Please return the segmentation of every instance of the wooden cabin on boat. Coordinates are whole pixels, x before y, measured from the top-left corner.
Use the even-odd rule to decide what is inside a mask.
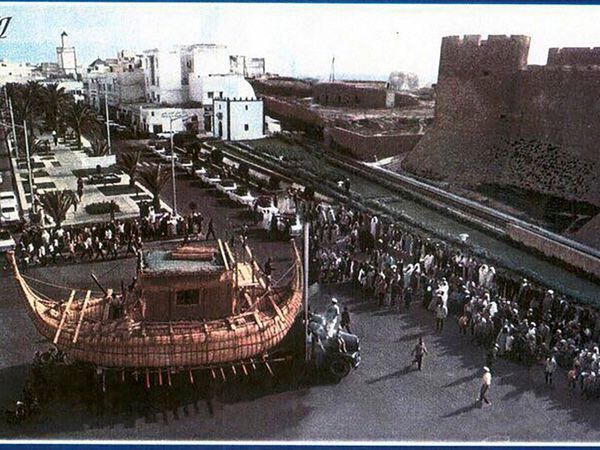
[[[157,250],[145,253],[143,267],[138,274],[138,281],[143,292],[144,318],[149,321],[208,320],[221,318],[232,315],[234,311],[235,282],[233,270],[225,265],[226,255],[222,255],[217,244],[206,244],[189,245],[172,251]]]

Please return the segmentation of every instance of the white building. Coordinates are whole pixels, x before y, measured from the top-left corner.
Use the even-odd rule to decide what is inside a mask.
[[[64,30],[61,35],[61,46],[56,48],[57,55],[57,59],[59,66],[64,75],[70,76],[77,77],[77,63],[76,56],[75,47],[69,45],[68,35]]]
[[[240,75],[249,78],[258,78],[264,76],[266,72],[265,65],[265,58],[249,57],[242,55],[230,55],[230,73]]]
[[[197,44],[188,46],[180,46],[169,50],[155,49],[144,51],[144,70],[147,102],[165,104],[179,104],[189,102],[199,102],[202,95],[202,78],[211,74],[228,73],[229,69],[227,50],[225,46],[210,44]]]
[[[97,109],[102,109],[104,105],[104,100],[107,96],[109,108],[115,108],[119,105],[133,103],[143,103],[145,99],[145,93],[144,72],[142,68],[142,57],[126,50],[118,52],[117,58],[95,59],[87,68],[84,77],[85,94],[88,102]]]
[[[3,58],[0,62],[0,85],[3,85],[7,83],[25,83],[28,81],[41,78],[41,76],[35,72],[36,70],[36,66],[26,63],[11,62]]]
[[[264,113],[262,100],[251,98],[242,99],[238,98],[228,98],[226,99],[216,99],[213,104],[214,110],[214,122],[213,136],[225,140],[233,141],[258,139],[264,137]]]
[[[180,107],[160,106],[152,104],[145,104],[141,105],[131,105],[120,108],[123,110],[127,109],[129,114],[123,111],[130,119],[133,127],[137,130],[153,134],[167,133],[172,130],[174,134],[188,131],[196,134],[202,125],[201,122],[203,112],[202,108],[192,108]],[[180,117],[173,120],[171,125],[171,116]]]

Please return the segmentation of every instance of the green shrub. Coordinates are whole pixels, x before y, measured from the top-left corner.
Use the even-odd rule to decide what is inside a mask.
[[[118,204],[109,202],[95,202],[97,203],[92,203],[85,206],[85,209],[88,214],[92,215],[107,214],[111,213],[111,208],[113,208],[113,212],[115,213],[120,211]]]

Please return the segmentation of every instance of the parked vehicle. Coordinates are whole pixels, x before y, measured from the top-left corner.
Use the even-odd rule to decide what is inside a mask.
[[[0,206],[0,225],[6,226],[11,225],[15,225],[20,222],[20,218],[17,206],[15,205]]]
[[[213,186],[220,182],[221,182],[221,175],[213,172],[207,172],[207,173],[201,176],[201,180],[206,183]]]
[[[333,381],[338,383],[343,378],[348,375],[351,369],[355,369],[359,366],[361,361],[360,350],[360,343],[359,339],[356,335],[342,331],[338,326],[332,330],[334,333],[328,334],[328,322],[325,316],[312,313],[309,313],[309,340],[312,350],[312,357],[315,358],[317,352],[322,352],[321,364],[317,367],[319,371]],[[321,347],[316,343],[321,342]]]
[[[179,168],[186,171],[186,172],[190,172],[193,168],[193,164],[189,159],[179,158],[180,159],[176,159],[175,165]]]
[[[14,250],[16,244],[13,238],[9,232],[5,230],[0,230],[0,253],[3,253],[7,251]]]
[[[165,151],[164,153],[160,154],[160,157],[168,161],[172,161],[170,160],[173,159],[176,161],[178,160],[178,155],[169,151]]]
[[[207,174],[207,170],[205,167],[201,167],[193,171],[193,173],[196,177],[201,178],[202,176]]]
[[[228,179],[226,179],[216,183],[217,192],[218,191],[221,193],[226,195],[230,192],[234,192],[237,188],[237,184],[234,180]]]
[[[244,206],[251,207],[253,206],[255,201],[256,201],[256,197],[250,192],[248,186],[238,186],[237,189],[228,193],[229,198],[233,201]]]
[[[19,210],[17,198],[14,192],[10,191],[0,193],[0,224],[6,226],[14,225],[20,222]]]
[[[0,206],[13,206],[17,207],[18,205],[17,199],[15,193],[11,191],[7,191],[5,192],[1,192],[0,195]]]
[[[168,139],[170,138],[171,134],[175,134],[175,132],[165,131],[163,132],[157,133],[157,135],[159,138]]]

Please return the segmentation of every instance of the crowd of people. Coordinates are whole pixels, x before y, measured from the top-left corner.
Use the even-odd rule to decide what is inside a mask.
[[[203,227],[205,220],[201,213],[195,211],[184,216],[176,216],[168,213],[159,215],[150,210],[148,214],[136,219],[115,220],[92,224],[49,228],[31,227],[24,230],[16,246],[15,253],[23,271],[32,266],[47,265],[66,261],[70,262],[113,259],[130,256],[139,256],[144,242],[182,237],[186,240],[212,239],[216,238],[213,222],[209,217],[207,225]]]
[[[526,364],[543,363],[547,384],[552,383],[552,375],[557,365],[568,370],[569,386],[580,389],[585,398],[600,396],[600,312],[505,271],[497,271],[494,267],[472,255],[466,248],[428,238],[378,216],[338,206],[294,199],[299,212],[311,227],[311,280],[323,283],[352,283],[365,299],[372,299],[380,307],[396,308],[408,312],[416,302],[431,312],[436,332],[442,333],[448,317],[456,318],[460,333],[471,338],[474,343],[486,350],[486,366],[492,370],[496,357],[504,357]],[[24,270],[31,265],[45,265],[64,260],[78,261],[115,258],[131,255],[141,256],[142,243],[153,240],[183,236],[185,240],[216,238],[212,218],[204,228],[204,216],[195,211],[185,216],[157,215],[151,211],[142,218],[54,229],[32,228],[25,231],[18,242],[16,254]]]
[[[472,255],[464,248],[425,237],[376,216],[351,210],[343,206],[334,208],[325,204],[308,203],[303,206],[304,216],[311,226],[311,279],[323,283],[351,283],[369,300],[381,307],[398,308],[408,312],[413,303],[418,303],[431,312],[436,332],[442,332],[448,317],[455,317],[460,331],[485,350],[487,367],[492,371],[496,357],[504,357],[526,364],[542,364],[547,384],[552,384],[552,375],[558,365],[568,370],[569,386],[579,389],[584,398],[600,397],[600,312],[592,307],[580,305],[565,296],[504,271],[497,271],[494,267]]]

